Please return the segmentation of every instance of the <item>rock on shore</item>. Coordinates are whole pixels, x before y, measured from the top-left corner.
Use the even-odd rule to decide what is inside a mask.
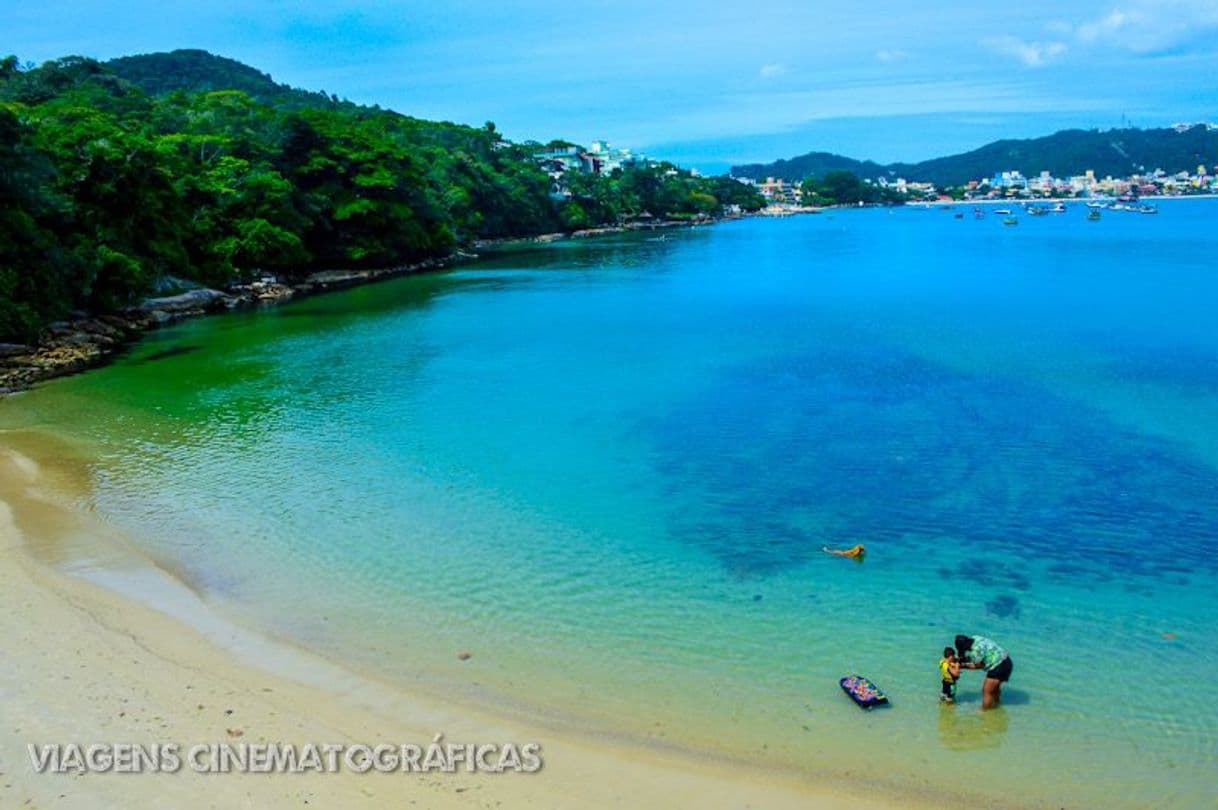
[[[125,313],[121,315],[107,315],[54,323],[47,327],[42,340],[35,346],[8,344],[0,345],[0,394],[23,389],[41,380],[72,373],[97,365],[109,354],[124,344],[135,335],[156,324],[150,316],[143,313]]]

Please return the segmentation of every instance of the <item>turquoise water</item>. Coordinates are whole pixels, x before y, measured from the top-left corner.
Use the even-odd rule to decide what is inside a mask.
[[[389,282],[260,312],[200,320],[154,334],[116,364],[0,403],[0,424],[49,430],[79,442],[91,458],[87,503],[230,616],[412,688],[574,727],[820,777],[866,775],[899,788],[962,790],[1040,806],[1213,807],[1218,710],[1205,693],[1218,670],[1218,273],[1218,202],[1165,202],[1158,217],[1111,213],[1086,223],[1083,208],[1010,226],[932,210],[862,210],[779,220],[754,219],[656,236],[626,235],[500,253],[450,272]],[[957,631],[989,635],[1011,649],[1016,668],[1000,712],[978,713],[980,677],[966,673],[958,707],[938,706],[936,660]],[[836,678],[858,670],[892,693],[892,709],[863,715],[839,693]],[[869,556],[860,564],[822,554],[821,546],[866,542]]]

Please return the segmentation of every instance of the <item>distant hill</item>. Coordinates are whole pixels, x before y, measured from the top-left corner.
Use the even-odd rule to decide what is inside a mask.
[[[760,179],[770,176],[796,181],[838,170],[846,170],[865,178],[887,176],[933,182],[939,185],[959,185],[974,179],[990,177],[997,171],[1018,170],[1026,176],[1034,176],[1045,170],[1057,177],[1069,177],[1091,169],[1099,176],[1123,177],[1135,173],[1160,169],[1168,172],[1193,171],[1199,163],[1211,167],[1218,163],[1218,132],[1199,125],[1183,131],[1172,129],[1065,130],[1041,138],[1000,140],[966,153],[915,163],[878,164],[823,152],[816,152],[767,164],[753,164],[731,167],[733,176]]]
[[[349,104],[325,93],[303,90],[275,82],[270,75],[235,60],[195,49],[180,49],[174,51],[121,57],[103,63],[108,71],[138,86],[150,95],[161,96],[178,91],[192,93],[222,90],[240,90],[262,103],[285,107],[336,107]]]
[[[780,159],[770,164],[753,164],[731,167],[731,175],[738,177],[747,177],[763,181],[767,177],[775,177],[797,182],[809,177],[822,177],[829,172],[838,171],[848,171],[860,177],[867,178],[877,177],[888,173],[890,167],[871,161],[861,161],[828,152],[813,152],[790,159]]]

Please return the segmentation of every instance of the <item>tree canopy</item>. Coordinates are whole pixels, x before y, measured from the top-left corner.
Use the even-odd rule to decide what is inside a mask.
[[[801,199],[805,204],[816,205],[895,204],[904,202],[904,196],[892,189],[865,182],[852,172],[841,170],[827,172],[822,178],[808,178],[801,184]]]

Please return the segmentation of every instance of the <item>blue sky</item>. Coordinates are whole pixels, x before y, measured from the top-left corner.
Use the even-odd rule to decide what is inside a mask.
[[[821,150],[884,161],[924,159],[973,148],[996,138],[1042,135],[1065,127],[1162,126],[1179,121],[1218,120],[1218,0],[1021,0],[1017,2],[766,2],[637,2],[542,2],[538,0],[411,2],[340,0],[324,3],[149,0],[6,2],[0,12],[0,51],[38,62],[68,54],[108,57],[184,47],[202,48],[252,64],[283,82],[425,117],[478,124],[491,119],[512,139],[565,137],[582,143],[598,138],[707,170]]]

